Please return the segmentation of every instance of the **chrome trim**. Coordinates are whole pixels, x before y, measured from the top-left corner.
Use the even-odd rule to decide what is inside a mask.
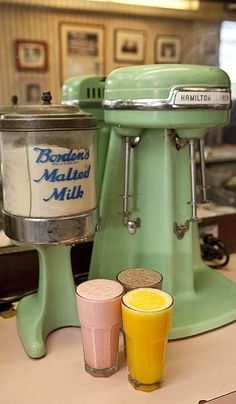
[[[102,108],[102,98],[101,101],[88,100],[84,100],[74,99],[75,100],[71,100],[63,101],[61,103],[62,105],[77,106],[78,106],[82,109],[85,108]]]
[[[141,226],[141,223],[140,218],[137,218],[132,220],[130,217],[131,212],[129,210],[129,199],[132,195],[129,195],[130,170],[131,150],[132,143],[133,144],[135,144],[135,139],[138,139],[137,138],[126,136],[125,139],[125,152],[124,173],[124,192],[122,196],[123,200],[122,214],[123,216],[123,223],[127,228],[128,232],[132,235],[136,233],[137,228]],[[138,143],[136,141],[136,145],[140,142],[140,137]]]
[[[226,110],[230,109],[232,104],[231,100],[231,96],[230,89],[226,87],[218,88],[220,87],[197,87],[181,86],[177,86],[172,88],[167,99],[117,99],[115,100],[107,99],[103,101],[103,105],[104,109],[111,110],[147,110],[151,111],[155,110],[172,109],[197,109],[201,108],[208,109],[215,109]],[[201,103],[197,104],[191,103],[180,104],[178,105],[175,101],[177,95],[182,92],[207,93],[229,93],[229,102],[224,104],[225,103],[211,103],[207,104]]]
[[[62,100],[61,103],[63,105],[69,105],[70,107],[70,105],[74,106],[72,105],[78,106],[80,105],[80,101],[77,99],[73,99],[75,100]]]
[[[201,185],[200,187],[202,191],[202,197],[201,204],[204,204],[209,202],[209,200],[207,198],[207,191],[209,188],[206,184],[206,180],[205,159],[204,140],[204,138],[200,138],[199,140],[198,138],[199,155],[200,165]]]
[[[195,222],[195,221],[199,222],[199,219],[197,215],[197,205],[196,184],[196,155],[195,148],[196,150],[197,139],[189,139],[189,149],[190,169],[190,175],[191,195],[191,203],[190,201],[191,209],[191,217],[190,221]]]
[[[9,213],[3,210],[3,227],[6,234],[11,239],[31,244],[72,244],[78,242],[84,241],[95,234],[96,229],[99,219],[97,208],[93,209],[80,215],[51,218],[37,218],[23,217],[9,214]]]

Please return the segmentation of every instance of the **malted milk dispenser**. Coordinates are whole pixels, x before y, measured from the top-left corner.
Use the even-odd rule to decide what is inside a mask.
[[[120,68],[112,72],[106,80],[104,102],[105,120],[112,128],[101,198],[101,224],[95,238],[90,271],[90,278],[115,278],[116,274],[123,269],[140,267],[156,269],[163,274],[163,289],[174,296],[175,306],[171,338],[179,338],[192,335],[221,326],[236,319],[236,285],[206,266],[201,259],[198,231],[197,204],[206,201],[206,188],[204,174],[204,165],[203,138],[210,128],[224,125],[228,122],[231,107],[230,82],[226,73],[215,67],[188,65],[151,65]],[[196,152],[199,148],[202,159],[202,201],[196,201]]]
[[[25,349],[29,356],[36,358],[46,354],[45,342],[48,334],[59,327],[79,325],[75,297],[75,288],[72,275],[70,257],[70,245],[93,236],[98,220],[95,180],[95,149],[96,121],[94,117],[74,106],[51,105],[51,96],[46,91],[43,95],[43,104],[35,106],[15,106],[14,111],[2,115],[0,122],[3,193],[3,225],[5,233],[14,241],[34,246],[38,250],[40,268],[38,293],[21,299],[17,312],[18,330]]]

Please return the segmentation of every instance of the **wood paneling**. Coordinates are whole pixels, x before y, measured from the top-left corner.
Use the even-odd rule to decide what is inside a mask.
[[[117,2],[112,2],[112,0],[31,0],[0,0],[0,4],[17,5],[38,8],[48,8],[56,10],[76,10],[100,13],[123,14],[153,17],[166,17],[170,18],[204,20],[218,21],[227,20],[236,20],[236,14],[231,10],[227,10],[223,0],[199,0],[198,8],[184,10],[185,9],[173,9],[160,7],[147,6],[147,2],[144,1],[144,6],[130,5]]]
[[[147,38],[145,64],[150,64],[154,62],[154,40],[157,35],[177,35],[183,39],[183,45],[182,62],[193,63],[201,62],[201,55],[202,43],[208,32],[215,32],[217,42],[218,40],[219,22],[201,22],[200,27],[192,19],[179,19],[144,16],[121,14],[108,14],[101,4],[101,10],[105,12],[94,13],[94,11],[83,11],[70,8],[72,2],[68,0],[68,10],[63,9],[65,1],[53,0],[54,8],[44,7],[31,7],[38,2],[25,0],[28,6],[17,5],[15,1],[7,2],[0,1],[0,46],[0,104],[9,103],[13,94],[19,94],[19,102],[22,102],[20,93],[22,82],[30,78],[40,79],[45,82],[45,87],[52,91],[54,102],[60,102],[61,95],[59,26],[62,21],[79,24],[100,25],[105,26],[105,74],[122,65],[114,62],[114,31],[118,28],[141,30],[146,32]],[[15,58],[14,43],[16,39],[24,39],[43,40],[47,41],[49,52],[48,56],[49,68],[46,73],[22,72],[17,71]],[[50,1],[46,0],[48,6]]]

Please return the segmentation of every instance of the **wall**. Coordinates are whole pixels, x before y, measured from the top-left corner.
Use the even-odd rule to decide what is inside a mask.
[[[78,24],[101,25],[105,27],[105,75],[115,68],[122,66],[114,61],[114,31],[118,28],[140,30],[145,31],[147,35],[145,58],[145,64],[154,63],[154,40],[157,35],[178,35],[182,40],[182,63],[196,63],[217,64],[217,55],[211,50],[206,58],[205,49],[210,37],[210,48],[218,48],[219,29],[220,25],[218,21],[191,20],[183,17],[174,19],[173,15],[167,18],[155,16],[146,16],[121,14],[100,13],[70,9],[66,10],[57,8],[37,7],[1,3],[1,5],[0,20],[0,104],[5,104],[10,102],[11,95],[18,94],[20,103],[24,101],[25,83],[29,80],[42,81],[42,85],[52,91],[54,101],[59,102],[61,84],[59,27],[61,22],[70,22]],[[43,40],[47,41],[49,50],[48,55],[49,69],[46,73],[26,72],[18,71],[16,65],[14,44],[16,39],[24,39]]]

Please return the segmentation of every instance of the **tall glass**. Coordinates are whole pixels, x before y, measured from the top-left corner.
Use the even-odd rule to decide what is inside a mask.
[[[126,342],[128,369],[128,380],[135,389],[148,392],[158,389],[161,385],[164,375],[166,351],[172,316],[173,298],[169,295],[161,290],[150,288],[140,288],[127,292],[122,299],[122,314],[123,328],[126,338]]]
[[[143,268],[139,267],[137,268],[131,268],[125,269],[119,272],[116,277],[117,281],[123,286],[125,292],[138,288],[142,288],[145,287],[161,289],[162,287],[163,277],[159,272],[149,268]],[[125,334],[123,331],[124,349],[124,353],[126,356],[126,343]]]
[[[84,352],[85,370],[91,375],[95,377],[109,377],[118,370],[118,356],[119,334],[121,323],[121,299],[123,292],[123,287],[116,281],[101,279],[95,279],[84,282],[77,287],[77,295],[78,311],[81,325],[83,348]]]

